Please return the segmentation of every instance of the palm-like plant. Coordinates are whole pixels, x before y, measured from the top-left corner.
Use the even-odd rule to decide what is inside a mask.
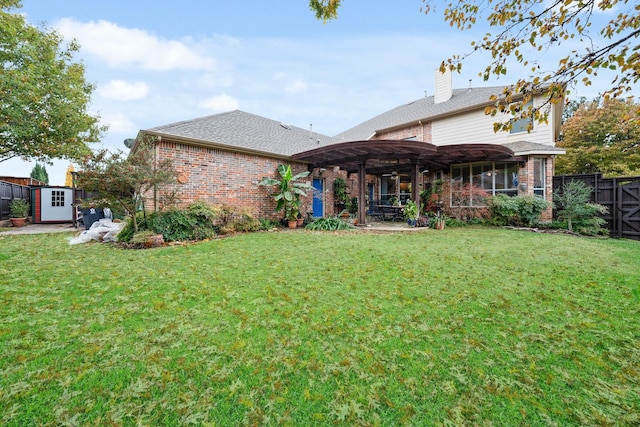
[[[308,176],[310,172],[306,171],[294,175],[290,165],[280,165],[277,170],[281,178],[279,179],[265,177],[258,185],[269,185],[277,187],[272,194],[276,203],[276,212],[283,210],[286,220],[294,220],[297,218],[301,204],[300,197],[306,197],[305,190],[313,189],[313,186],[307,182],[299,181]]]

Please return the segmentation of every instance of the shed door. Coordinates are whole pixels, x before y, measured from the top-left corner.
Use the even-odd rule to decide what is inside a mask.
[[[42,188],[40,197],[41,215],[41,221],[73,221],[72,195],[72,189],[62,188]]]
[[[324,180],[315,178],[313,180],[313,217],[318,218],[324,216]]]

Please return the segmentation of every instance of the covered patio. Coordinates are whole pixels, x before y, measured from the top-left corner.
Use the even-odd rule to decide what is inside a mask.
[[[292,155],[293,159],[309,163],[309,169],[338,166],[347,172],[358,174],[358,225],[366,225],[366,197],[367,191],[366,174],[379,176],[392,173],[402,173],[409,174],[411,181],[411,199],[418,202],[420,191],[419,184],[423,169],[442,170],[447,174],[451,164],[484,161],[521,161],[525,159],[516,158],[512,150],[502,145],[492,144],[462,144],[439,146],[426,142],[411,140],[363,140],[333,144]]]

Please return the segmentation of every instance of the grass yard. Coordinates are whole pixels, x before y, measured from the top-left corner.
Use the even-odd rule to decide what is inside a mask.
[[[57,425],[363,425],[628,426],[640,424],[640,303],[631,293],[640,283],[640,242],[581,238],[496,229],[462,228],[418,233],[372,234],[361,232],[325,233],[298,231],[249,234],[191,245],[134,252],[100,244],[68,246],[65,234],[0,236],[0,424],[6,426]]]

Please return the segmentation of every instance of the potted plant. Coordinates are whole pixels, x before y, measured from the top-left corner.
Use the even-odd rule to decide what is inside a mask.
[[[339,211],[347,208],[348,197],[347,194],[346,183],[344,179],[339,177],[334,180],[334,202]]]
[[[26,221],[26,217],[28,216],[29,212],[30,205],[26,200],[20,199],[14,199],[10,204],[10,221],[14,227],[20,227],[24,225]]]
[[[415,228],[419,213],[417,203],[412,200],[407,200],[407,201],[403,210],[404,216],[407,221],[408,225]]]
[[[308,176],[310,172],[306,171],[295,175],[294,176],[290,165],[280,165],[277,169],[281,179],[264,177],[258,185],[269,185],[277,187],[272,194],[272,196],[276,202],[275,212],[284,211],[284,215],[291,228],[295,228],[301,204],[300,197],[306,196],[305,190],[313,189],[313,186],[307,182],[301,182],[300,180]]]
[[[300,201],[296,199],[290,204],[285,208],[285,216],[288,222],[289,228],[296,228],[298,224],[298,218],[300,215],[299,209],[300,205]]]

